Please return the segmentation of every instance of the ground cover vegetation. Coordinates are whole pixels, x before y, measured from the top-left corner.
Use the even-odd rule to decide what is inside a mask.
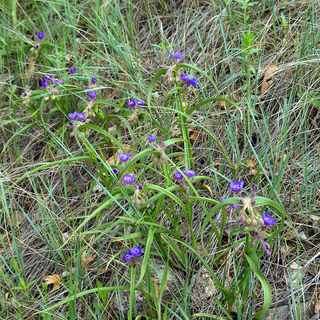
[[[261,319],[281,306],[288,306],[287,319],[318,319],[320,314],[319,265],[319,137],[320,107],[319,92],[319,21],[320,5],[317,1],[261,0],[168,1],[160,0],[74,0],[22,1],[1,1],[0,55],[1,124],[0,153],[1,158],[0,295],[0,319]]]

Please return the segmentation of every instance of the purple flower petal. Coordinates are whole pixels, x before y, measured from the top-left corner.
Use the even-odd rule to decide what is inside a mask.
[[[38,32],[37,35],[37,37],[41,40],[44,38],[45,34],[46,33],[42,33]]]
[[[133,257],[132,252],[131,254],[131,250],[127,252],[127,253],[123,255],[123,259],[127,261],[131,260]]]
[[[196,175],[194,171],[195,170],[190,169],[184,173],[190,178],[194,177]]]
[[[130,160],[132,157],[133,156],[129,153],[119,153],[119,157],[120,161],[124,161],[123,162]]]
[[[222,197],[221,200],[224,201],[228,198],[226,197]]]
[[[177,170],[174,174],[174,178],[178,180],[179,180],[183,179],[183,175],[178,171]]]
[[[262,217],[263,220],[266,226],[270,226],[276,223],[276,219],[270,216],[269,216],[267,212],[265,212]]]
[[[138,102],[137,101],[137,105],[141,106],[145,106],[145,102],[146,101],[142,100]]]
[[[97,94],[97,92],[95,91],[89,91],[88,94],[89,98],[94,99],[96,98]]]
[[[45,78],[44,79],[48,80],[52,80],[52,76],[48,75],[47,75],[43,77]]]
[[[143,255],[142,254],[142,250],[140,246],[136,246],[130,250],[131,254],[135,257]]]
[[[130,100],[132,101],[128,100],[126,102],[129,107],[134,107],[138,104],[137,103],[135,99]]]
[[[91,83],[94,84],[96,83],[96,78],[92,77],[91,78]]]
[[[118,174],[119,172],[119,170],[115,168],[111,169],[113,170],[114,174]]]
[[[189,79],[188,75],[186,74],[181,74],[180,77],[182,81],[188,81]]]
[[[178,52],[176,53],[170,52],[171,56],[176,59],[181,59],[182,58],[184,54],[182,52]]]
[[[41,81],[41,86],[45,87],[48,86],[48,82],[44,80],[45,81]]]
[[[77,116],[78,120],[82,121],[86,119],[86,116],[84,112],[82,113],[78,113]]]
[[[76,72],[76,68],[72,68],[71,70],[70,68],[70,73],[73,74]]]
[[[124,183],[128,184],[132,184],[134,182],[136,175],[134,174],[131,175],[129,174],[125,175],[124,174],[123,179]]]
[[[197,81],[196,78],[192,78],[187,80],[189,84],[193,86],[194,87],[198,86],[197,85]]]
[[[242,180],[238,181],[233,181],[230,183],[230,187],[232,191],[236,192],[240,192],[244,186],[244,181]]]
[[[157,139],[157,135],[155,134],[148,136],[147,139],[149,142],[153,142]]]
[[[75,111],[74,113],[69,113],[68,115],[71,120],[76,120],[78,115],[79,114]]]

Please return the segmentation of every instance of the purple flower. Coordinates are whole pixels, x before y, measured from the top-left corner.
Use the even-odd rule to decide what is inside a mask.
[[[226,197],[222,197],[221,200],[224,201],[228,198]]]
[[[142,254],[142,250],[140,246],[136,246],[129,251],[132,255],[133,256],[135,257],[143,255]]]
[[[269,216],[267,212],[265,212],[262,217],[263,220],[266,226],[270,226],[276,223],[276,219],[270,216]]]
[[[96,78],[92,77],[91,78],[91,83],[94,84],[96,83]]]
[[[62,80],[55,79],[54,77],[51,78],[52,84],[59,83],[61,84],[65,82]]]
[[[153,142],[157,139],[157,135],[155,134],[148,136],[147,139],[149,142]]]
[[[44,79],[48,80],[52,80],[52,77],[50,75],[46,75],[45,77],[44,75]]]
[[[171,56],[176,59],[181,59],[183,57],[183,53],[182,52],[178,52],[174,54],[173,52],[170,52]]]
[[[140,191],[144,189],[143,188],[141,184],[138,188]]]
[[[38,32],[37,35],[37,37],[41,40],[44,38],[45,34],[46,33],[42,33]]]
[[[188,81],[189,79],[188,75],[186,74],[181,74],[180,77],[182,81]]]
[[[41,86],[45,87],[48,86],[48,82],[44,80],[45,81],[41,81]]]
[[[95,91],[89,91],[88,94],[89,98],[94,99],[96,98],[97,94],[97,92]]]
[[[123,259],[127,261],[131,260],[133,257],[132,252],[131,254],[131,250],[130,250],[125,254],[123,255]]]
[[[131,159],[132,157],[132,156],[129,152],[127,153],[119,153],[119,157],[120,161],[126,162],[127,161]]]
[[[230,187],[232,191],[236,192],[240,192],[244,186],[244,181],[242,180],[238,181],[233,181],[230,183]]]
[[[235,209],[239,209],[241,207],[237,205],[231,205],[231,208]]]
[[[196,78],[192,78],[187,80],[189,84],[193,86],[194,87],[198,86],[197,85],[197,81]]]
[[[177,170],[174,174],[174,178],[178,180],[179,180],[183,179],[183,175],[178,171]]]
[[[86,119],[86,116],[84,112],[82,113],[78,113],[77,116],[78,120],[82,121]]]
[[[135,107],[137,104],[136,100],[134,98],[132,101],[128,100],[126,102],[129,107]]]
[[[255,184],[252,184],[252,191],[256,192],[258,188],[259,187]]]
[[[124,183],[128,184],[132,184],[134,182],[136,175],[134,174],[131,175],[129,174],[125,175],[124,174],[123,179]]]
[[[146,101],[142,100],[138,102],[137,101],[137,105],[141,106],[145,106],[145,102]]]
[[[113,170],[114,174],[118,174],[119,172],[119,170],[115,168],[111,169]]]
[[[71,120],[76,120],[78,115],[79,114],[75,111],[74,113],[69,113],[68,115]]]
[[[72,68],[71,70],[70,68],[70,73],[73,74],[76,72],[76,68]]]
[[[194,171],[194,170],[191,169],[187,171],[185,170],[183,170],[183,172],[187,177],[191,178],[195,176],[196,175]]]
[[[27,95],[24,91],[23,96],[23,97],[27,97],[25,96]]]

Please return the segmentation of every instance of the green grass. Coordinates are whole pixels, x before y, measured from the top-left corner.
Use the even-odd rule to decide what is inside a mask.
[[[1,159],[0,315],[1,319],[258,319],[270,308],[288,304],[295,319],[317,319],[313,306],[318,303],[319,261],[319,130],[319,4],[315,1],[248,1],[217,0],[213,1],[165,1],[155,0],[35,1],[1,1],[0,57],[1,125],[0,154]],[[252,227],[244,232],[236,221],[237,212],[228,213],[228,205],[241,203],[228,187],[231,180],[245,180],[244,195],[250,196],[252,183],[258,184],[255,208],[278,218],[276,224],[263,235],[271,247],[271,256],[264,255],[259,240],[250,248]],[[187,73],[198,80],[197,88],[185,90],[180,80],[174,83],[167,80],[167,67],[173,64],[169,51],[183,51],[185,55],[173,72],[173,77]],[[39,83],[47,73],[64,80],[55,99]],[[134,205],[135,187],[121,183],[123,175],[136,173],[136,183],[148,182],[140,193],[140,207]],[[90,120],[70,135],[68,112],[85,112]],[[124,166],[106,161],[119,150],[126,151],[128,145],[135,156]],[[125,262],[121,256],[138,244],[144,253],[135,266]],[[90,112],[87,106],[90,77],[96,77],[98,95]],[[165,161],[160,161],[163,153],[145,139],[152,133],[158,134],[157,142],[166,141]],[[265,73],[273,63],[277,68],[266,93],[260,90]],[[184,175],[182,186],[173,180],[174,172],[193,169],[197,177],[190,179]],[[124,103],[129,99],[144,99],[147,103],[136,112]],[[61,275],[61,283],[56,287],[43,281],[44,276]],[[47,33],[39,51],[34,50],[37,31]],[[32,91],[29,103],[22,97],[28,82]],[[78,69],[74,75],[68,71],[73,67]],[[254,163],[254,172],[250,169],[249,162]],[[301,267],[295,274],[295,264]]]

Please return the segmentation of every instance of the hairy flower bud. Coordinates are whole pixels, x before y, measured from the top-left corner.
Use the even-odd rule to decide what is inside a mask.
[[[256,219],[253,219],[251,223],[253,227],[257,227],[258,225],[258,223]]]

